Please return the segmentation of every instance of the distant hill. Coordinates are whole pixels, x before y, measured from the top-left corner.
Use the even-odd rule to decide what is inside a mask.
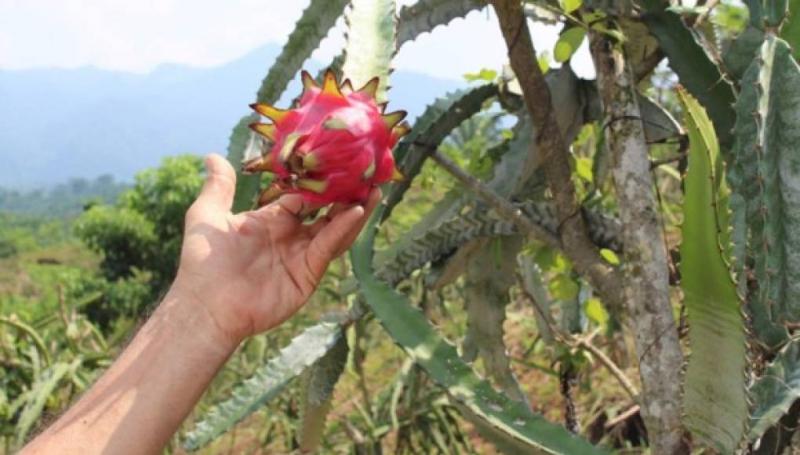
[[[76,177],[91,178],[108,174],[121,181],[129,181],[138,170],[157,165],[162,157],[187,152],[203,154],[213,151],[224,153],[232,126],[245,114],[264,75],[281,48],[269,44],[225,65],[210,68],[164,65],[145,75],[84,68],[71,70],[47,69],[0,71],[0,188],[33,188],[62,183]],[[460,83],[401,70],[393,73],[390,108],[405,109],[413,116],[418,115],[433,98],[459,87]],[[287,93],[294,94],[300,89],[296,81]],[[308,69],[315,70],[321,65],[312,62]]]
[[[49,218],[71,218],[81,213],[87,204],[96,203],[113,203],[124,190],[128,189],[129,185],[116,182],[111,175],[102,175],[92,180],[73,177],[64,183],[49,185],[47,189],[40,189],[24,191],[0,187],[0,214],[9,213]]]

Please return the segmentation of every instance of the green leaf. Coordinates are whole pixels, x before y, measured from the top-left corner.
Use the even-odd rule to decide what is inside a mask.
[[[547,74],[550,69],[550,61],[549,52],[543,52],[537,57],[537,62],[539,66],[542,73]]]
[[[558,275],[548,283],[548,288],[554,299],[565,301],[574,300],[578,295],[580,289],[578,284],[570,275],[563,273]]]
[[[753,441],[759,438],[771,427],[777,424],[788,411],[794,402],[800,398],[800,345],[796,342],[791,342],[781,350],[763,374],[751,388],[750,393],[755,405],[750,418],[750,426],[748,434],[748,440]]]
[[[348,24],[343,71],[344,77],[349,79],[356,88],[362,86],[375,77],[379,77],[380,83],[376,96],[377,102],[385,102],[389,76],[391,60],[395,52],[395,25],[395,0],[351,0],[351,6],[345,15]]]
[[[580,26],[576,26],[568,29],[561,34],[554,48],[554,57],[557,62],[562,63],[568,61],[577,50],[583,41],[586,35],[586,30]]]
[[[600,255],[609,263],[613,265],[619,265],[620,261],[618,257],[615,252],[606,248],[600,249]]]
[[[723,453],[733,453],[744,435],[748,409],[745,381],[745,369],[747,361],[745,324],[740,309],[740,302],[729,267],[730,260],[728,207],[722,160],[719,154],[719,147],[712,123],[698,102],[682,89],[678,93],[684,108],[689,137],[688,169],[685,180],[680,271],[684,302],[688,312],[689,336],[691,349],[684,386],[684,422],[695,438]]]
[[[196,450],[204,446],[231,428],[237,423],[260,408],[280,393],[289,382],[332,349],[343,335],[341,325],[333,322],[323,322],[307,329],[296,337],[271,360],[238,386],[233,392],[231,398],[214,406],[202,417],[193,430],[188,433],[183,445],[186,450]]]
[[[232,211],[236,213],[253,209],[258,194],[260,181],[260,175],[247,175],[242,172],[242,164],[245,158],[249,158],[261,153],[260,148],[263,147],[261,140],[250,129],[248,125],[258,120],[258,115],[249,115],[242,118],[233,130],[229,142],[227,158],[236,172],[236,187]]]
[[[374,238],[377,225],[382,216],[380,209],[375,212],[351,251],[351,261],[363,295],[379,321],[399,346],[426,371],[430,378],[446,389],[453,400],[466,407],[479,418],[498,431],[529,446],[531,451],[538,450],[546,453],[563,454],[604,453],[601,449],[594,447],[586,441],[528,411],[524,405],[496,392],[487,382],[478,378],[471,368],[461,360],[455,348],[439,336],[422,313],[411,306],[406,297],[396,292],[388,285],[378,280],[374,274],[372,263]]]
[[[569,14],[576,10],[582,6],[582,0],[559,0],[559,4],[564,12]]]
[[[642,17],[653,35],[657,38],[662,49],[667,56],[670,66],[679,77],[679,81],[705,108],[716,127],[720,143],[725,151],[730,145],[732,141],[731,131],[735,121],[735,114],[732,108],[735,99],[733,89],[723,76],[706,52],[695,40],[690,30],[686,28],[680,16],[664,9],[668,3],[660,0],[644,0],[643,4],[647,11]]]
[[[294,77],[332,27],[343,12],[349,0],[312,0],[295,25],[292,32],[278,57],[258,90],[257,99],[259,103],[273,104],[278,100],[288,84]]]
[[[748,309],[752,316],[754,329],[761,342],[774,348],[787,338],[785,323],[800,321],[800,157],[795,149],[800,141],[800,118],[797,108],[800,103],[800,69],[791,55],[791,50],[787,43],[768,34],[753,62],[742,78],[742,90],[736,105],[738,116],[734,133],[736,140],[728,177],[734,194],[730,200],[735,215],[748,230],[738,234],[739,243],[749,238],[747,254],[737,246],[739,264],[744,263],[744,255],[753,256],[758,291],[748,297]]]
[[[465,79],[470,82],[479,81],[490,82],[494,82],[497,77],[497,71],[483,68],[477,73],[467,73],[463,75]]]
[[[398,47],[408,41],[414,40],[423,33],[430,32],[439,25],[444,25],[457,18],[466,16],[469,12],[483,8],[486,4],[480,0],[419,0],[414,3],[401,8],[398,15],[397,43]]]
[[[607,311],[599,299],[593,297],[586,300],[583,304],[584,312],[589,319],[600,327],[605,328],[607,325],[610,317]]]
[[[575,157],[575,169],[577,176],[589,183],[593,183],[592,163],[592,159],[587,157]]]

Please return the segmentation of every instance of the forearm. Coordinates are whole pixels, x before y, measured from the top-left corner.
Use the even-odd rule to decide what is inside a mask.
[[[101,453],[126,454],[159,453],[193,407],[217,372],[236,347],[235,341],[223,337],[202,304],[191,300],[191,296],[170,291],[162,303],[120,356],[109,369],[71,409],[23,450],[24,454],[50,453],[87,455]]]

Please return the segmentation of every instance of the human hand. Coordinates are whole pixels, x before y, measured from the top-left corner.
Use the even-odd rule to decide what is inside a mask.
[[[224,337],[236,344],[244,338],[276,326],[295,313],[312,295],[330,262],[349,248],[380,200],[380,189],[373,190],[364,206],[334,205],[325,217],[306,225],[297,215],[305,208],[299,195],[287,195],[260,209],[237,214],[231,213],[236,175],[229,162],[218,155],[210,155],[206,160],[207,178],[201,193],[187,213],[182,251],[178,273],[170,293],[176,293],[196,306],[198,311],[205,311]]]

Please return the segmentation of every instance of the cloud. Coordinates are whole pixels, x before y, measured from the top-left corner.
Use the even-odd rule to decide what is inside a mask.
[[[0,68],[13,69],[40,67],[74,68],[88,65],[106,69],[135,72],[146,72],[163,63],[209,66],[223,64],[267,43],[284,43],[308,1],[265,0],[136,0],[3,0],[0,4]],[[454,21],[449,27],[437,29],[404,46],[394,62],[397,67],[452,79],[460,79],[464,73],[486,68],[500,69],[506,58],[505,48],[493,14],[487,8]],[[326,62],[339,53],[344,44],[343,23],[341,19],[312,57]],[[534,25],[532,34],[539,50],[551,50],[557,38],[557,28]],[[592,73],[588,52],[583,48],[576,57],[578,73]],[[400,0],[399,5],[410,4],[415,0]]]

